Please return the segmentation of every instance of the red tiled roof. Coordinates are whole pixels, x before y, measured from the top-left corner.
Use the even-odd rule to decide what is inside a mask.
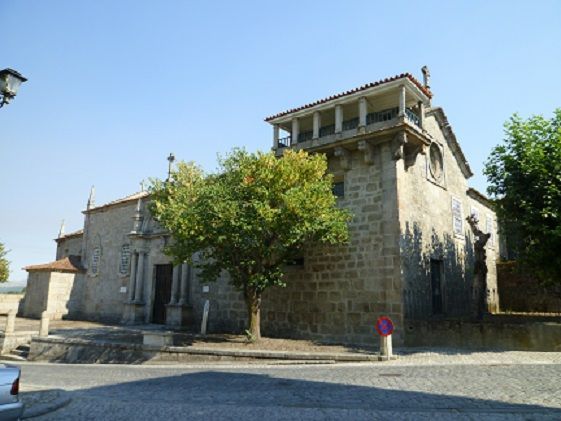
[[[432,97],[432,93],[415,78],[409,73],[404,73],[375,82],[369,83],[361,86],[357,88],[340,93],[314,102],[295,108],[284,111],[275,115],[270,116],[264,119],[267,122],[279,117],[289,114],[321,104],[349,95],[387,83],[400,79],[405,78],[409,79],[413,83],[426,95],[430,98]]]
[[[89,209],[83,212],[88,212],[100,210],[109,207],[125,203],[149,196],[149,193],[146,191],[142,191],[130,195],[123,198],[118,199],[99,206],[95,206]]]
[[[84,271],[84,269],[81,264],[81,260],[80,256],[69,256],[62,259],[52,262],[45,264],[33,265],[24,267],[23,269],[29,272],[32,271],[50,271],[63,272],[76,273]]]

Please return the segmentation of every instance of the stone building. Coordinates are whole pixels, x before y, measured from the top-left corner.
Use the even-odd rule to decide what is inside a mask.
[[[262,331],[264,335],[308,338],[331,341],[360,343],[372,341],[374,323],[381,314],[391,316],[397,327],[395,335],[398,343],[405,338],[407,321],[447,318],[469,319],[473,313],[473,239],[465,219],[468,214],[476,214],[484,231],[493,233],[488,245],[488,304],[491,311],[498,310],[495,263],[499,255],[496,218],[488,199],[467,185],[472,173],[443,109],[433,106],[428,70],[423,68],[423,84],[408,73],[370,84],[268,117],[273,129],[273,149],[279,157],[289,148],[327,154],[330,173],[334,174],[333,190],[340,206],[348,208],[354,216],[350,224],[350,243],[344,246],[309,247],[299,261],[286,268],[287,287],[265,291],[262,307]],[[148,193],[141,192],[101,206],[94,205],[92,196],[84,213],[84,229],[79,232],[57,238],[57,262],[51,263],[50,281],[34,279],[36,269],[29,267],[28,296],[34,295],[33,285],[53,283],[53,267],[71,256],[77,267],[66,303],[66,317],[118,321],[125,323],[161,323],[195,329],[199,326],[205,301],[210,302],[209,331],[244,331],[247,312],[241,294],[229,287],[227,273],[215,282],[203,285],[194,269],[185,264],[173,266],[163,251],[170,238],[153,220],[147,211]],[[24,310],[29,315],[38,313],[28,308],[38,299],[26,299]]]

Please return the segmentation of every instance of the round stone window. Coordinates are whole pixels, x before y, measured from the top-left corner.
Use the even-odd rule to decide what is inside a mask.
[[[442,178],[443,170],[443,159],[441,151],[438,145],[434,143],[432,143],[429,149],[430,170],[431,174],[436,180],[440,180]]]

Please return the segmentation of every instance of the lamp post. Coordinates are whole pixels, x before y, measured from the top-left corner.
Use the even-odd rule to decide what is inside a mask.
[[[16,95],[20,85],[27,80],[25,77],[18,72],[12,69],[7,68],[0,71],[0,108],[9,103]]]
[[[169,181],[171,177],[172,165],[175,160],[175,155],[174,157],[173,153],[170,153],[170,154],[167,159],[169,163],[168,168],[168,181]]]

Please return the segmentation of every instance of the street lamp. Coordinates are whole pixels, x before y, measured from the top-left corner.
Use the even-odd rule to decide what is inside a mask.
[[[18,72],[12,69],[7,68],[0,71],[0,95],[1,99],[0,104],[0,108],[9,103],[16,95],[20,85],[27,80],[25,77]]]
[[[168,181],[169,181],[171,177],[172,165],[175,160],[175,157],[173,153],[170,153],[170,154],[167,159],[169,163],[168,168]]]

